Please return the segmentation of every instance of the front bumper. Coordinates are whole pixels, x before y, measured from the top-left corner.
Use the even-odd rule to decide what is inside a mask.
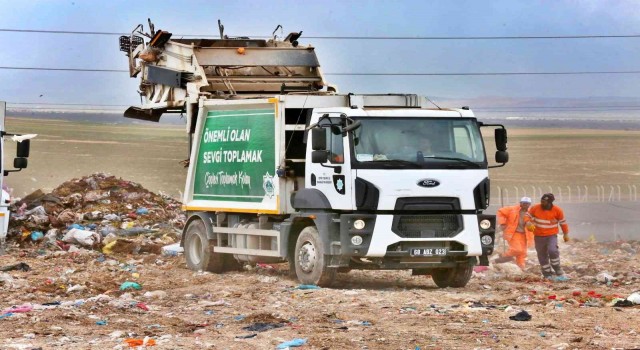
[[[345,214],[340,216],[340,255],[361,258],[378,258],[391,259],[409,262],[439,262],[466,257],[480,257],[479,265],[488,265],[488,255],[493,254],[495,226],[495,216],[478,214],[459,214],[455,221],[438,214],[415,215],[416,220],[426,220],[429,226],[418,234],[415,233],[415,220],[407,220],[413,224],[412,231],[403,230],[398,228],[398,215],[354,214]],[[447,255],[434,257],[412,257],[409,250],[415,248],[447,248]],[[443,230],[433,230],[433,224],[440,215],[443,225]],[[490,221],[491,228],[484,230],[478,224],[485,219]],[[362,220],[365,224],[364,228],[360,229],[353,228],[355,220]],[[481,236],[490,236],[490,244],[482,244]],[[361,237],[354,242],[362,241],[362,244],[354,244],[352,240],[355,235]],[[403,217],[411,219],[412,215],[402,215]],[[429,218],[425,219],[426,216],[434,216],[433,221]]]

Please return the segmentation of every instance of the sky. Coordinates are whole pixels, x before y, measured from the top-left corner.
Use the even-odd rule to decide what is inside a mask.
[[[571,40],[364,40],[308,39],[304,36],[396,36],[407,37],[616,35],[640,35],[640,1],[593,0],[521,1],[351,1],[347,0],[305,1],[274,0],[270,1],[112,1],[14,1],[0,1],[0,67],[33,67],[127,69],[127,58],[118,49],[118,35],[79,35],[7,32],[2,29],[114,32],[129,32],[140,22],[147,28],[147,18],[151,18],[157,28],[177,34],[197,34],[218,35],[217,19],[222,20],[227,35],[270,35],[278,24],[284,26],[284,33],[303,30],[300,43],[315,46],[323,71],[329,73],[425,73],[602,71],[640,71],[640,38],[575,39]],[[640,74],[612,74],[608,75],[522,76],[326,76],[327,81],[338,86],[341,93],[415,93],[432,97],[436,101],[501,106],[551,103],[555,100],[599,104],[640,102]],[[0,99],[12,103],[71,103],[136,105],[140,103],[136,90],[139,82],[124,73],[30,71],[0,69]]]

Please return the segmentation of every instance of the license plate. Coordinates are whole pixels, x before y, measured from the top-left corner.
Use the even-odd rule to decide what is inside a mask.
[[[410,255],[413,256],[446,256],[447,254],[447,248],[413,248],[411,249],[410,250]]]

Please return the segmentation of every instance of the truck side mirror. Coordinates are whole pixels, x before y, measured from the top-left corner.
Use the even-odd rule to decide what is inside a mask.
[[[14,157],[14,165],[13,163],[14,168],[21,169],[26,168],[28,163],[28,162],[27,158],[20,157],[16,157],[15,159]]]
[[[30,141],[31,140],[27,139],[17,143],[17,157],[24,158],[25,158],[29,157],[30,145]]]
[[[327,148],[326,136],[326,132],[324,128],[320,128],[316,127],[316,128],[311,129],[312,133],[312,150],[317,151],[322,150],[326,150]]]
[[[311,157],[312,163],[326,163],[328,160],[328,156],[329,152],[325,150],[314,150],[312,153]]]
[[[507,163],[509,159],[508,152],[506,151],[502,151],[498,150],[495,154],[495,161],[498,163],[503,163],[501,164]]]
[[[497,128],[499,129],[495,129],[494,135],[495,139],[496,147],[498,151],[506,151],[507,149],[507,130],[502,128]]]

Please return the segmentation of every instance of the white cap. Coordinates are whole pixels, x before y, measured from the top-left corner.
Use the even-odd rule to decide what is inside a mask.
[[[532,203],[532,202],[531,198],[524,196],[526,197],[522,197],[520,201],[522,203]]]

